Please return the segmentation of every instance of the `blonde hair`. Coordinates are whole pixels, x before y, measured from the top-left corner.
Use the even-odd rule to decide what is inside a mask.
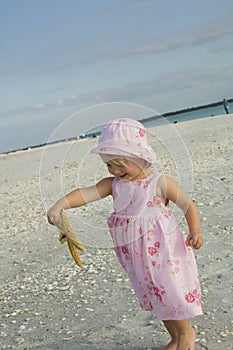
[[[122,157],[116,156],[114,155],[102,154],[100,155],[103,161],[106,162],[110,161],[114,164],[120,166],[127,166],[127,162],[129,161],[134,163],[138,165],[142,170],[151,166],[151,163],[141,158]]]

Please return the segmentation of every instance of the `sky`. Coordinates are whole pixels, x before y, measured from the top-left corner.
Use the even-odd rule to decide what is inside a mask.
[[[42,0],[38,1],[24,0],[0,0],[0,99],[0,153],[10,148],[15,149],[46,142],[57,127],[71,116],[78,113],[77,126],[70,129],[71,137],[85,132],[85,123],[86,115],[78,112],[87,109],[94,113],[93,106],[112,103],[136,104],[163,113],[218,101],[224,97],[233,98],[233,0],[68,0]],[[93,126],[102,122],[100,114],[88,113]]]

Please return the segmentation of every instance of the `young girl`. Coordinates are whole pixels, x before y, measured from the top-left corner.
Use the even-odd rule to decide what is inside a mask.
[[[113,197],[114,211],[108,219],[108,223],[115,250],[120,263],[129,277],[142,309],[147,310],[153,310],[158,320],[162,320],[171,337],[171,341],[164,349],[169,350],[194,350],[195,332],[187,319],[202,314],[200,287],[195,259],[192,248],[199,249],[203,243],[203,239],[200,233],[200,222],[198,212],[195,205],[188,195],[169,177],[153,170],[151,166],[156,160],[156,156],[153,150],[147,143],[146,130],[142,124],[132,119],[118,119],[106,124],[99,139],[99,143],[91,152],[99,154],[107,166],[109,172],[112,176],[103,179],[93,186],[76,190],[57,201],[48,213],[48,221],[55,226],[58,220],[60,209],[75,208],[110,195]],[[184,213],[189,230],[187,240],[182,234],[168,206],[169,200],[175,203]]]

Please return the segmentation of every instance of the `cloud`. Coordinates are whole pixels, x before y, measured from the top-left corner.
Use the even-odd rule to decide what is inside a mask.
[[[141,98],[158,95],[157,96],[179,91],[181,92],[202,87],[210,87],[214,84],[216,86],[222,82],[226,82],[229,77],[233,75],[233,65],[226,68],[214,68],[183,71],[178,71],[167,74],[163,74],[153,79],[135,82],[119,88],[109,88],[98,92],[98,98],[101,102],[124,101],[136,101]],[[93,99],[96,95],[87,93],[86,98]]]
[[[4,117],[9,121],[8,117],[20,113],[25,115],[30,114],[41,113],[45,111],[73,106],[90,105],[109,102],[123,101],[137,102],[145,97],[158,96],[156,97],[163,96],[167,94],[176,94],[189,91],[193,89],[206,88],[206,90],[210,90],[213,85],[217,88],[218,84],[226,84],[230,77],[233,76],[233,65],[222,68],[217,68],[201,69],[182,71],[176,71],[161,75],[149,80],[142,80],[119,87],[110,87],[99,90],[95,90],[80,94],[68,96],[46,102],[39,102],[36,104],[15,109],[10,110],[7,112],[1,112],[0,115]]]
[[[87,63],[105,61],[114,60],[123,58],[127,58],[131,56],[141,55],[156,54],[163,52],[169,51],[186,47],[191,46],[202,45],[220,40],[227,38],[231,38],[233,33],[232,18],[232,13],[228,13],[227,15],[218,20],[212,21],[208,23],[201,26],[195,27],[190,28],[181,32],[177,32],[174,34],[169,35],[160,37],[156,37],[152,39],[148,40],[148,44],[143,46],[131,47],[123,48],[114,50],[100,54],[89,57],[84,57],[78,61],[82,63]]]
[[[36,108],[41,109],[45,107],[45,104],[43,103],[38,103],[34,105],[35,108],[38,109]]]

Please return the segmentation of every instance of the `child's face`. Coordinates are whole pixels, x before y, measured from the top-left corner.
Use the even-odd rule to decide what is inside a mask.
[[[115,159],[117,158],[109,159],[109,157],[101,157],[104,161],[108,168],[109,173],[120,178],[130,181],[136,180],[145,177],[146,173],[145,170],[147,169],[143,169],[140,165],[139,162],[135,162],[131,160],[126,158],[122,159]]]

